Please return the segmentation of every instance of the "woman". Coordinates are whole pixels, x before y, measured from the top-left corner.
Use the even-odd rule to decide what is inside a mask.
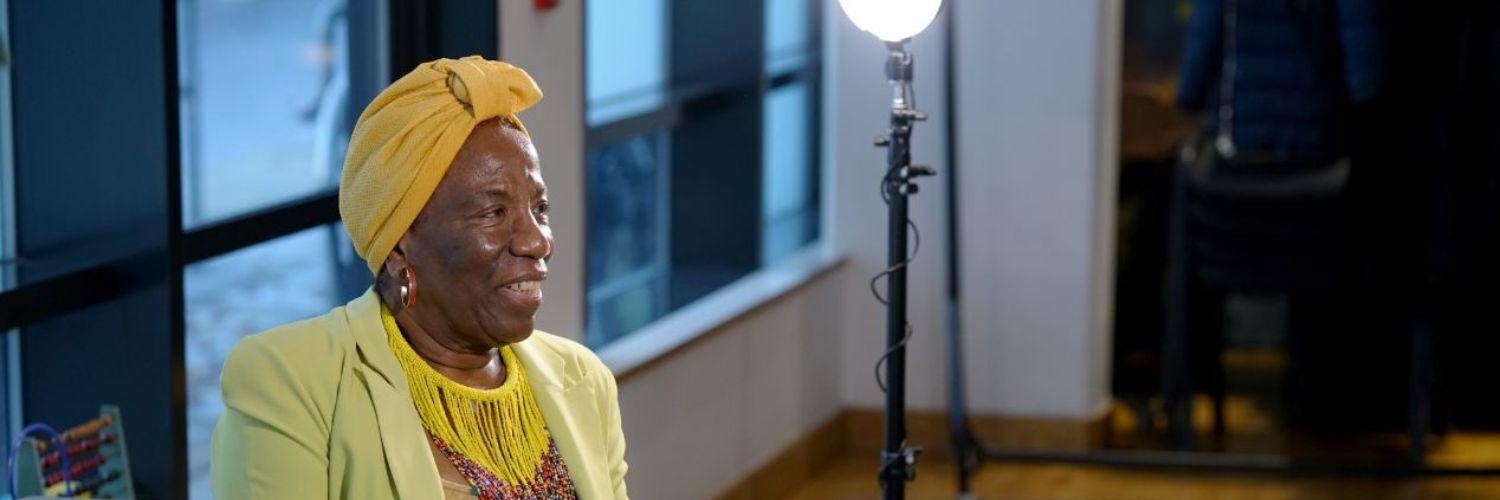
[[[339,188],[340,215],[357,251],[375,274],[375,285],[361,297],[322,316],[244,338],[226,359],[221,383],[226,409],[213,434],[212,475],[217,498],[626,498],[624,444],[612,373],[589,351],[578,343],[532,329],[553,244],[547,221],[547,198],[534,147],[516,114],[540,100],[541,92],[525,72],[505,63],[471,57],[425,63],[381,93],[362,114],[355,127]]]

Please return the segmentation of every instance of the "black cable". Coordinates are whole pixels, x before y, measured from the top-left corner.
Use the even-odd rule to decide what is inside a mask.
[[[911,230],[914,237],[914,246],[910,256],[906,259],[880,272],[873,276],[869,283],[870,290],[877,300],[882,304],[887,304],[887,300],[879,293],[877,285],[879,279],[887,276],[894,271],[902,268],[912,261],[920,250],[921,242],[920,234],[916,226],[912,220],[908,218],[907,225]]]
[[[877,360],[874,370],[877,385],[883,394],[887,389],[882,378],[881,368],[890,356],[898,349],[903,348],[911,337],[913,331],[909,321],[904,324],[905,328],[905,333],[899,342],[886,350]]]
[[[921,239],[919,230],[911,219],[907,217],[906,226],[911,229],[913,236],[913,248],[910,254],[904,259],[883,270],[872,277],[869,284],[872,294],[882,305],[888,305],[887,299],[878,292],[877,282],[883,277],[888,277],[892,272],[902,269],[915,259],[921,247]],[[900,341],[886,350],[877,360],[874,367],[874,372],[877,384],[881,392],[885,393],[887,389],[881,375],[881,369],[889,357],[897,350],[904,347],[912,336],[913,330],[909,321],[904,323],[905,332]],[[892,183],[892,175],[899,171],[899,167],[890,167],[881,181],[881,190],[882,198],[888,206],[890,202],[889,194]]]

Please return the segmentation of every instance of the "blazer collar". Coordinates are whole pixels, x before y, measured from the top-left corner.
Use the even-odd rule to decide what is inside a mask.
[[[390,348],[385,330],[380,317],[380,300],[373,287],[347,304],[346,308],[350,330],[363,361],[391,385],[405,390],[407,384],[403,370]]]
[[[553,389],[564,391],[570,389],[577,381],[575,377],[568,376],[565,372],[568,363],[556,350],[548,348],[541,341],[528,338],[529,339],[510,345],[525,367],[527,376],[532,382],[533,387],[538,390]]]

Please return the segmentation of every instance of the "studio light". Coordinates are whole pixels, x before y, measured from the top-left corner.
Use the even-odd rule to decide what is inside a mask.
[[[923,30],[933,21],[940,9],[941,0],[839,0],[840,7],[856,26],[886,42],[899,42],[910,38]]]
[[[925,29],[935,18],[941,7],[941,0],[839,0],[842,9],[856,26],[884,41],[890,52],[885,64],[885,74],[893,89],[888,131],[875,139],[875,146],[886,148],[887,163],[880,185],[882,198],[888,206],[888,266],[875,279],[886,278],[886,292],[883,297],[876,295],[887,307],[886,349],[877,362],[877,379],[886,396],[883,441],[878,477],[885,500],[904,499],[905,482],[915,479],[918,448],[906,445],[905,398],[905,363],[906,345],[911,332],[906,313],[906,272],[912,256],[908,254],[908,229],[916,230],[908,216],[908,197],[919,192],[915,178],[937,174],[931,166],[911,165],[910,137],[915,123],[926,120],[926,113],[916,109],[912,87],[913,57],[905,48],[905,42]]]

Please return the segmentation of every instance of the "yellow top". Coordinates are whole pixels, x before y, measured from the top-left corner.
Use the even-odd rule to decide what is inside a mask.
[[[443,498],[444,492],[434,456],[412,397],[404,370],[391,349],[381,318],[379,298],[370,290],[357,299],[322,316],[280,327],[242,339],[226,359],[221,382],[225,411],[214,432],[210,463],[215,497],[221,500],[277,498],[426,499]],[[527,382],[581,499],[627,499],[625,449],[614,377],[592,352],[576,342],[537,330],[527,340],[511,345],[517,364],[525,366]]]

